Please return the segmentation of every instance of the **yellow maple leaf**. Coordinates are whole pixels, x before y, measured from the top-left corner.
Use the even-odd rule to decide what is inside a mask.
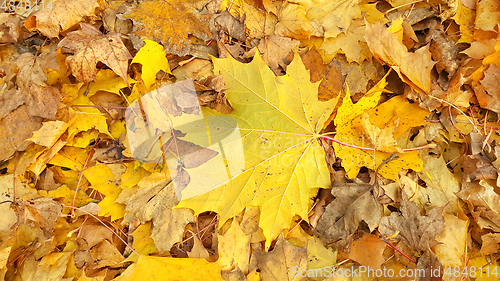
[[[471,43],[474,41],[473,34],[472,30],[473,30],[476,11],[464,5],[462,1],[457,1],[458,6],[456,14],[453,18],[460,27],[461,36],[457,43]]]
[[[191,208],[197,214],[210,210],[218,213],[223,222],[239,213],[247,206],[259,206],[262,212],[259,223],[267,239],[266,248],[285,229],[289,228],[293,216],[297,214],[306,220],[311,196],[319,187],[329,187],[330,180],[323,149],[317,140],[337,101],[319,102],[317,95],[319,83],[310,83],[309,74],[297,54],[287,69],[287,75],[276,77],[258,54],[250,64],[240,63],[231,58],[214,60],[215,72],[223,74],[228,90],[226,94],[235,110],[232,114],[222,115],[212,110],[191,108],[191,113],[175,116],[166,112],[178,114],[177,109],[164,107],[173,103],[160,103],[162,91],[177,92],[174,88],[161,89],[145,96],[142,102],[151,116],[149,132],[137,134],[141,117],[129,123],[135,127],[129,127],[129,142],[134,143],[132,136],[135,132],[138,138],[150,134],[153,141],[143,140],[135,145],[140,155],[146,158],[151,154],[162,154],[159,147],[155,148],[158,138],[154,136],[155,132],[170,132],[170,141],[163,139],[166,149],[165,157],[178,193],[182,193],[182,201],[178,207]],[[179,106],[190,99],[189,95],[178,95],[173,104]],[[194,155],[208,154],[204,161],[195,162],[189,151]],[[187,181],[187,186],[181,187]]]
[[[500,14],[499,10],[500,8],[500,4],[495,0],[483,0],[477,2],[476,7],[476,11],[475,28],[485,30],[494,31],[496,26],[500,23]]]
[[[242,4],[243,0],[223,0],[220,5],[220,11],[229,10],[230,14],[237,18],[242,16],[244,13],[242,9]]]
[[[150,231],[151,227],[151,221],[141,225],[131,234],[134,238],[132,247],[140,254],[143,255],[147,255],[158,252],[153,240],[150,236],[152,235]]]
[[[129,85],[138,82],[128,76],[126,81],[125,81],[116,75],[112,70],[107,69],[103,69],[97,72],[95,81],[88,84],[88,88],[86,96],[91,97],[99,91],[104,91],[116,94],[117,95],[121,95],[120,90],[127,87]]]
[[[43,279],[48,280],[61,280],[65,274],[68,264],[73,253],[71,252],[52,252],[44,255],[42,259],[38,262],[34,260],[28,260],[26,264],[23,266],[23,270],[20,276],[21,279],[26,280],[33,280],[32,276],[37,276]]]
[[[102,133],[110,136],[107,123],[106,122],[106,118],[97,108],[93,107],[79,107],[76,111],[72,109],[69,110],[70,114],[74,115],[74,120],[71,120],[70,125],[68,129],[68,134],[71,139],[73,137],[80,132],[85,131],[92,129],[95,129]],[[87,105],[96,106],[90,101],[89,97],[83,95],[84,90],[80,92],[79,96],[73,102],[78,105]],[[77,88],[76,91],[79,91]]]
[[[182,280],[190,281],[215,280],[225,280],[220,276],[222,267],[216,263],[210,263],[204,259],[184,258],[156,257],[140,255],[136,265],[129,277],[120,279],[121,281],[130,280]]]
[[[114,203],[120,193],[121,189],[117,183],[119,177],[124,171],[125,167],[120,164],[110,164],[108,165],[100,164],[84,170],[83,174],[91,184],[91,188],[95,189],[106,196],[99,204],[100,209],[99,216],[111,216],[112,221],[123,217],[125,213],[125,208],[124,204]]]
[[[394,133],[394,138],[398,138],[406,131],[410,128],[427,124],[424,118],[430,114],[430,112],[421,108],[418,104],[409,102],[403,95],[398,95],[372,109],[368,110],[370,122],[380,128],[387,127],[396,126]]]
[[[142,78],[147,89],[149,89],[154,83],[156,79],[156,75],[158,71],[162,70],[167,73],[171,73],[168,61],[165,55],[165,50],[162,46],[155,42],[150,40],[144,40],[145,44],[134,57],[131,63],[140,63],[142,66],[142,73],[141,78]]]
[[[367,45],[366,45],[364,36],[365,34],[365,24],[363,20],[359,19],[352,21],[349,29],[334,38],[325,38],[323,43],[320,49],[325,51],[326,57],[333,57],[336,53],[340,52],[345,54],[347,59],[351,61],[361,62],[366,59],[371,58],[371,54]]]
[[[231,270],[237,266],[241,269],[244,274],[248,274],[251,248],[250,247],[251,236],[245,234],[240,225],[235,218],[228,231],[223,236],[219,236],[218,241],[219,256],[218,263],[223,266],[224,266],[223,270]]]
[[[203,111],[213,136],[232,133],[233,137],[227,137],[223,140],[213,138],[212,143],[230,144],[229,150],[221,150],[218,145],[210,147],[220,153],[206,164],[215,163],[204,167],[203,185],[211,184],[210,192],[200,194],[206,187],[196,185],[191,182],[182,193],[183,199],[178,206],[194,209],[196,214],[210,210],[217,212],[223,222],[237,214],[247,206],[251,205],[261,207],[260,225],[266,237],[266,248],[284,229],[288,228],[293,216],[297,214],[306,220],[311,192],[316,188],[329,186],[330,180],[323,149],[317,140],[338,99],[325,102],[318,101],[318,83],[310,83],[309,73],[296,53],[294,59],[287,69],[286,76],[276,77],[257,54],[250,64],[242,64],[231,58],[225,59],[214,59],[214,72],[223,74],[228,90],[226,94],[234,109],[233,114],[221,115],[211,111]],[[216,168],[217,162],[221,168]]]
[[[462,268],[466,265],[465,262],[464,256],[466,256],[467,232],[469,221],[461,219],[454,215],[446,213],[443,213],[444,219],[444,229],[435,239],[440,243],[434,249],[436,255],[443,266],[447,268],[453,268],[456,266]]]
[[[377,151],[390,152],[388,153],[402,152],[401,148],[398,145],[396,140],[393,135],[395,130],[396,126],[393,126],[381,128],[371,123],[368,112],[364,111],[361,116],[361,125],[363,129],[365,134],[373,145]]]

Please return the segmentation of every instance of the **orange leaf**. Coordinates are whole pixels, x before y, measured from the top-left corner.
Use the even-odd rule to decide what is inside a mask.
[[[161,0],[156,1],[144,1],[137,6],[130,15],[124,15],[138,22],[143,27],[134,33],[142,38],[162,42],[165,47],[166,53],[170,53],[181,56],[188,54],[192,47],[190,39],[187,37],[191,34],[203,40],[208,40],[213,36],[209,28],[209,20],[211,16],[208,14],[202,14],[196,10],[199,1],[178,1],[174,2]]]
[[[435,63],[431,58],[431,54],[428,50],[428,45],[419,49],[414,53],[409,52],[403,43],[399,42],[396,36],[389,31],[381,24],[371,24],[366,21],[366,33],[365,37],[368,45],[374,56],[380,61],[384,62],[393,68],[398,74],[400,78],[418,92],[425,93],[429,93],[431,87],[430,72]]]

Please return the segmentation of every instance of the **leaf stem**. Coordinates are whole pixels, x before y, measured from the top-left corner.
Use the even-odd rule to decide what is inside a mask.
[[[320,138],[321,138],[332,141],[341,145],[345,146],[362,150],[373,151],[377,151],[373,148],[360,147],[358,146],[349,144],[342,142],[330,137],[326,136],[322,135],[324,136],[320,136]]]
[[[476,125],[475,122],[473,122],[469,116],[465,114],[462,110],[453,104],[445,100],[435,97],[431,95],[428,96],[439,101],[445,103],[459,111],[463,116],[465,116],[468,121],[473,125],[477,132],[481,135],[483,135]]]
[[[70,206],[74,207],[77,195],[79,188],[83,175],[83,173],[86,169],[90,159],[93,154],[94,150],[97,145],[99,141],[99,138],[90,149],[89,152],[88,156],[82,169],[82,171],[80,171],[80,173],[76,188],[75,187],[75,192],[72,201],[72,205]],[[71,215],[74,216],[74,209],[73,207],[71,210]]]
[[[130,107],[125,107],[109,106],[104,106],[88,105],[71,105],[71,107],[85,107],[98,108],[102,108],[119,109],[126,109]],[[139,108],[131,108],[134,109],[141,109]]]
[[[415,264],[417,264],[417,262],[413,259],[404,253],[383,237],[381,236],[380,235],[380,239],[390,246],[392,248],[409,260]]]
[[[377,151],[382,152],[373,148],[360,147],[355,145],[348,144],[337,140],[333,138],[323,135],[319,137],[325,139],[326,139],[345,146],[362,150],[373,151]],[[412,151],[424,149],[431,149],[436,147],[436,145],[431,143],[426,145],[412,148],[403,149],[401,150],[405,152],[409,151]]]

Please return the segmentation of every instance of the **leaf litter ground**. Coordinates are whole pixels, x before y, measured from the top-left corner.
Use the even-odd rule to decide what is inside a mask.
[[[10,5],[0,21],[5,30],[2,39],[2,70],[0,181],[3,211],[0,274],[6,280],[57,279],[180,279],[241,280],[300,279],[296,272],[312,274],[365,266],[375,269],[423,269],[428,275],[436,270],[446,280],[488,275],[495,277],[498,253],[498,135],[497,76],[498,68],[498,5],[493,1],[449,1],[437,3],[378,1],[325,2],[231,1],[172,3],[167,1],[107,2],[58,0],[48,11],[31,11],[35,6]],[[175,21],[188,15],[191,19],[185,26]]]

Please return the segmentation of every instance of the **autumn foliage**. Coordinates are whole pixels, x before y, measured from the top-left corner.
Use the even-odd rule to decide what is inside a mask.
[[[139,1],[87,0],[3,1],[0,28],[0,280],[451,280],[498,280],[498,260],[500,256],[500,133],[500,36],[500,5],[497,0],[371,0],[327,1],[245,0]],[[339,272],[357,272],[357,276],[339,276]]]

